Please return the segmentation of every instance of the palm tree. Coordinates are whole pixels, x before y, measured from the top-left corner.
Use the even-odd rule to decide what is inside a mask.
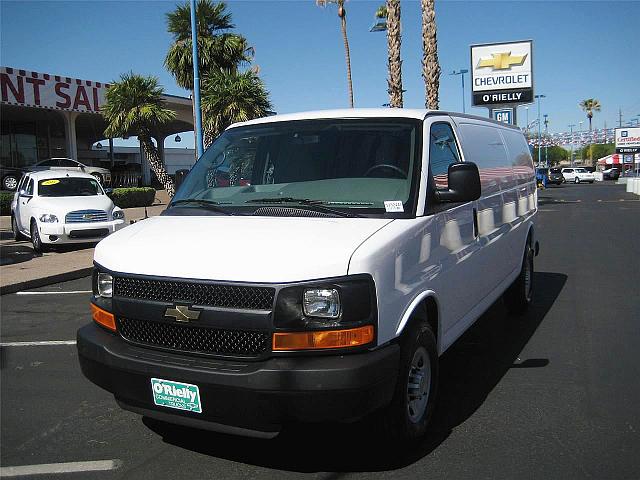
[[[401,68],[402,64],[401,57],[400,0],[386,0],[386,4],[379,7],[375,14],[377,18],[386,18],[386,24],[388,51],[388,69],[389,73],[388,82],[388,91],[390,98],[390,107],[394,108],[403,108],[403,102],[402,77]]]
[[[234,28],[231,16],[226,10],[225,2],[214,3],[210,0],[198,0],[196,8],[196,17],[198,48],[199,65],[201,80],[212,71],[236,71],[240,65],[251,62],[254,52],[244,37],[227,31]],[[165,67],[174,77],[178,86],[192,91],[192,97],[194,87],[190,8],[190,2],[178,6],[174,11],[167,14],[167,28],[173,37],[173,43],[170,47],[165,58]],[[195,110],[194,113],[194,133],[197,137],[195,129]]]
[[[120,81],[114,81],[105,93],[106,103],[100,110],[108,123],[104,133],[108,137],[123,137],[137,134],[146,158],[151,168],[169,196],[173,197],[175,188],[173,181],[167,172],[163,161],[158,154],[158,150],[152,141],[152,137],[159,138],[158,131],[161,127],[174,119],[176,113],[166,107],[162,99],[163,89],[159,86],[157,78],[130,73],[121,75]]]
[[[438,62],[437,43],[434,0],[421,0],[422,18],[423,57],[422,64],[423,69],[422,74],[425,84],[425,100],[426,108],[433,109],[438,109],[439,105],[439,78],[441,69]]]
[[[316,0],[317,6],[325,7],[329,4],[334,3],[338,5],[338,15],[341,21],[341,28],[345,50],[347,70],[348,88],[350,107],[354,108],[354,102],[352,80],[351,72],[350,51],[347,34],[346,11],[344,7],[345,0]]]
[[[205,143],[209,144],[232,123],[244,121],[268,115],[272,107],[269,98],[269,94],[258,75],[257,69],[251,69],[244,72],[213,72],[203,80],[202,99],[202,108],[205,121]]]
[[[599,112],[601,109],[601,105],[598,99],[590,98],[582,101],[579,105],[586,113],[589,121],[589,130],[592,131],[592,124],[593,112],[595,111]]]

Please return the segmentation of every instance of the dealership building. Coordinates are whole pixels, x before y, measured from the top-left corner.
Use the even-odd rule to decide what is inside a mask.
[[[113,147],[112,139],[105,138],[104,131],[106,123],[99,110],[105,102],[105,93],[110,84],[98,81],[84,80],[57,75],[5,67],[0,67],[1,113],[0,163],[5,167],[28,167],[44,159],[55,157],[68,157],[88,165],[139,172],[143,184],[151,184],[151,175],[143,155],[135,154],[136,148],[127,148],[125,153],[121,147]],[[189,168],[195,160],[192,149],[164,149],[164,139],[193,129],[192,99],[170,95],[163,95],[166,106],[176,113],[175,119],[154,133],[161,157],[173,160],[167,162],[170,174],[181,168]]]

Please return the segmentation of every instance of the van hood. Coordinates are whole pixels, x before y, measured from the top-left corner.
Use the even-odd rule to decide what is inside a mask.
[[[351,255],[366,239],[393,220],[361,218],[317,218],[214,216],[159,216],[138,222],[111,235],[97,245],[94,257],[96,263],[114,272],[166,277],[242,282],[271,283],[283,283],[347,275]]]

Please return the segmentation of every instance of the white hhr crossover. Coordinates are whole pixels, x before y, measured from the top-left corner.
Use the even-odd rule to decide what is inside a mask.
[[[502,295],[511,312],[522,313],[532,300],[534,255],[538,252],[533,229],[537,206],[535,174],[528,144],[519,129],[482,118],[438,111],[391,109],[352,109],[273,116],[230,126],[196,163],[161,216],[141,221],[103,240],[95,249],[91,323],[78,330],[77,345],[83,375],[113,394],[123,408],[165,421],[241,435],[273,438],[287,422],[355,421],[378,411],[393,438],[412,439],[425,433],[436,403],[439,357]]]
[[[66,243],[77,243],[96,242],[125,226],[124,212],[114,205],[98,181],[91,174],[76,172],[52,171],[29,172],[22,177],[13,199],[11,209],[12,229],[16,240],[26,237],[31,239],[35,251],[39,253],[46,250],[48,246]]]

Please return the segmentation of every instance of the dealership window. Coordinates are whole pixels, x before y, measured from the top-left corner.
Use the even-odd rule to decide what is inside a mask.
[[[41,160],[52,157],[66,157],[64,120],[59,113],[36,109],[14,107],[3,105],[2,121],[0,125],[0,161],[3,166],[18,167],[30,166]]]

